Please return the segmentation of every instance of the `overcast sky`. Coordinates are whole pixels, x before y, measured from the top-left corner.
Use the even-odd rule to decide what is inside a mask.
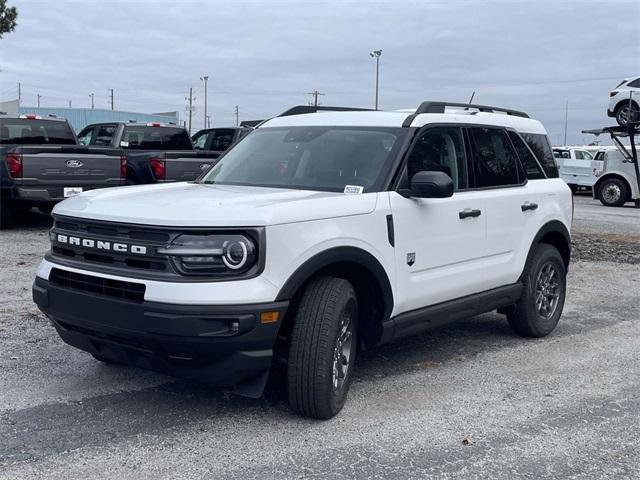
[[[376,62],[368,55],[372,49],[383,49],[380,65],[380,106],[384,109],[413,108],[423,100],[467,101],[475,89],[475,102],[522,109],[544,122],[553,144],[563,137],[565,101],[569,100],[568,143],[591,141],[579,131],[612,123],[606,116],[608,92],[624,78],[640,74],[640,1],[632,0],[392,1],[263,1],[129,1],[7,0],[19,10],[17,30],[0,40],[0,100],[16,98],[17,82],[22,82],[22,105],[36,105],[36,94],[42,94],[41,106],[90,106],[89,93],[94,92],[96,107],[108,107],[108,88],[114,88],[116,109],[150,113],[176,110],[185,118],[185,95],[192,86],[197,100],[193,129],[203,126],[204,98],[202,75],[209,75],[209,111],[216,126],[232,125],[235,105],[239,105],[240,120],[262,118],[276,114],[293,105],[307,103],[313,90],[323,91],[322,104],[373,107]]]

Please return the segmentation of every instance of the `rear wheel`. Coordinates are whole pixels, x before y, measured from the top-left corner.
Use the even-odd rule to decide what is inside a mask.
[[[625,102],[616,109],[615,114],[616,119],[617,123],[621,126],[627,126],[629,121],[633,122],[637,122],[640,117],[640,112],[637,105],[634,103],[629,104],[629,102]]]
[[[532,256],[527,262],[522,278],[523,288],[522,296],[511,311],[507,315],[510,326],[517,334],[527,337],[540,337],[545,336],[552,332],[556,326],[562,313],[566,292],[566,270],[562,257],[556,248],[548,244],[541,243],[536,246]]]
[[[288,356],[287,375],[288,400],[293,410],[304,416],[321,419],[328,419],[336,415],[342,408],[345,402],[351,381],[356,352],[358,307],[356,295],[352,285],[346,280],[333,277],[321,277],[310,281],[302,296],[295,315]]]
[[[605,179],[599,186],[598,197],[603,205],[608,206],[619,207],[625,204],[630,199],[630,192],[629,187],[626,182],[618,178]]]

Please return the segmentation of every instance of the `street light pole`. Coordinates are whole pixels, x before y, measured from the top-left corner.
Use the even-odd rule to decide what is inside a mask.
[[[382,54],[382,50],[375,50],[369,53],[371,57],[376,59],[376,72],[375,95],[375,110],[378,110],[379,83],[379,61],[380,57]]]
[[[208,117],[207,112],[207,90],[208,76],[204,76],[199,78],[203,81],[204,81],[204,94],[205,92],[204,99],[204,123],[205,129],[207,126],[207,121]]]

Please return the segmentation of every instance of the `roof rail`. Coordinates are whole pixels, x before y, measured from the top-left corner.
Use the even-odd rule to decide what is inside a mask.
[[[315,113],[319,111],[372,111],[372,109],[365,108],[347,107],[316,106],[302,105],[292,107],[279,115],[277,116],[279,117],[304,114]]]
[[[445,107],[458,107],[468,109],[476,109],[482,112],[502,112],[511,115],[526,118],[530,118],[527,113],[515,110],[497,107],[476,104],[458,103],[438,101],[426,101],[421,103],[415,113],[417,114],[428,113],[445,113]]]

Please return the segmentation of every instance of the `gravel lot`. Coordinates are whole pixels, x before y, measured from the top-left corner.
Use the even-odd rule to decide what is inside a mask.
[[[93,478],[136,479],[181,478],[414,478],[436,477],[497,478],[640,478],[640,458],[637,430],[640,416],[640,209],[606,209],[587,197],[576,197],[574,232],[576,261],[570,269],[568,301],[558,329],[546,339],[524,340],[514,336],[501,315],[490,314],[462,321],[448,328],[377,348],[360,356],[350,397],[343,412],[330,422],[316,422],[294,416],[273,385],[262,400],[250,400],[180,380],[130,368],[102,365],[83,353],[63,344],[30,300],[30,287],[38,261],[47,247],[48,218],[33,212],[17,229],[0,234],[0,479],[46,478],[67,480]]]

